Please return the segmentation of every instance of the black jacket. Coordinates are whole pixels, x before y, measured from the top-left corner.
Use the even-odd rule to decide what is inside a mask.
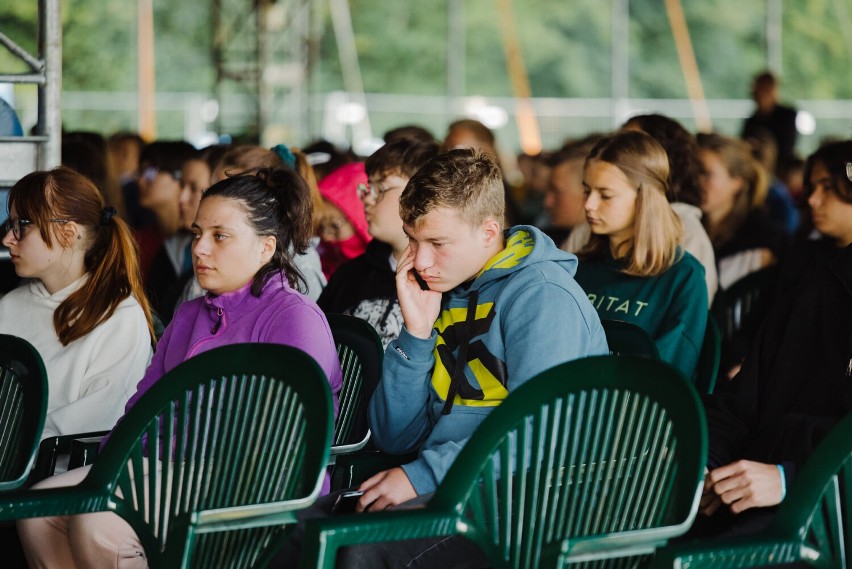
[[[816,256],[796,282],[788,281],[770,311],[738,375],[731,381],[721,385],[716,393],[705,398],[709,432],[709,467],[714,468],[741,459],[784,465],[789,482],[795,471],[832,427],[852,409],[852,343],[852,245],[836,251],[828,261]]]
[[[317,302],[320,308],[327,313],[342,313],[354,315],[368,321],[376,330],[385,346],[400,334],[403,323],[396,292],[395,273],[390,267],[391,246],[374,239],[368,245],[363,254],[342,264],[332,276]]]

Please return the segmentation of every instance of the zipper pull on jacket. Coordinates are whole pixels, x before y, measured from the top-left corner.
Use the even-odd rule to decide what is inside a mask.
[[[213,327],[211,332],[212,334],[216,334],[220,328],[222,323],[223,315],[223,309],[218,307],[217,312],[218,319],[217,321]]]

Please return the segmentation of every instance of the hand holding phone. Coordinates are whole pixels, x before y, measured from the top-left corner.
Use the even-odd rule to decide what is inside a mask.
[[[346,491],[339,494],[332,508],[332,514],[341,514],[354,513],[359,499],[364,493],[364,491],[358,490],[353,490],[349,491]]]
[[[396,278],[397,295],[405,326],[409,333],[418,338],[427,339],[431,336],[433,326],[440,312],[442,294],[438,291],[431,289],[429,285],[418,273],[414,266],[414,255],[409,245],[398,264]]]
[[[411,269],[410,273],[411,272],[419,285],[422,291],[426,291],[430,290],[429,286],[416,270]]]

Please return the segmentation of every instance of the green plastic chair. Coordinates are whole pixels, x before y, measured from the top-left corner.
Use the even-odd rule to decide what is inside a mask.
[[[698,508],[707,450],[705,418],[698,396],[677,370],[660,361],[634,356],[602,356],[569,362],[548,370],[518,388],[482,422],[457,458],[426,507],[308,520],[300,567],[333,567],[338,548],[351,545],[462,534],[482,548],[494,567],[560,567],[570,563],[586,562],[585,567],[609,566],[632,567],[646,560],[654,550],[689,529]]]
[[[382,371],[383,347],[377,333],[369,323],[357,317],[331,313],[327,317],[335,341],[343,375],[343,383],[338,402],[338,415],[335,425],[329,463],[334,464],[339,456],[351,454],[363,449],[369,442],[370,434],[366,411],[369,399],[378,384]],[[70,455],[68,469],[91,464],[99,451],[99,440],[109,432],[101,431],[53,437],[43,440],[40,445],[31,482],[36,482],[55,474],[58,455]]]
[[[804,465],[795,479],[785,500],[779,507],[770,527],[760,534],[724,540],[702,541],[698,540],[668,547],[660,551],[653,564],[653,568],[743,568],[797,563],[820,568],[847,568],[852,558],[852,413],[837,425],[821,443]]]
[[[713,393],[719,372],[721,353],[721,336],[719,328],[712,315],[708,315],[706,330],[696,368],[696,374],[694,384],[699,393],[711,394]]]
[[[331,453],[332,463],[337,455],[353,453],[365,447],[371,438],[367,417],[367,407],[371,396],[378,384],[381,376],[384,350],[379,337],[374,328],[367,322],[354,316],[338,314],[328,314],[327,319],[335,341],[343,375],[343,383],[338,398],[338,415],[335,424]]]
[[[752,273],[735,282],[727,289],[718,291],[715,297],[710,311],[720,328],[722,351],[722,359],[727,365],[734,363],[733,359],[744,355],[750,341],[755,336],[769,309],[778,275],[777,264]]]
[[[35,458],[46,416],[48,389],[47,376],[41,356],[35,348],[24,339],[9,335],[0,335],[0,491],[9,491],[20,487],[26,482]]]
[[[213,349],[183,363],[160,379],[116,426],[86,478],[76,487],[22,491],[0,494],[0,520],[114,511],[133,527],[144,546],[150,567],[244,568],[254,566],[263,555],[265,548],[295,522],[295,512],[313,503],[321,488],[332,434],[332,408],[330,391],[325,375],[313,359],[295,348],[270,344],[239,344]]]

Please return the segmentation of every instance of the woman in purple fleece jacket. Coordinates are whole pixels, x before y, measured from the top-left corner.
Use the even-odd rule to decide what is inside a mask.
[[[205,296],[182,304],[159,342],[151,364],[125,408],[125,414],[146,391],[166,373],[190,357],[219,346],[247,342],[277,343],[297,347],[312,356],[324,371],[331,387],[336,415],[338,393],[341,387],[342,377],[334,342],[325,317],[313,301],[295,290],[303,280],[293,261],[293,255],[305,251],[310,237],[311,204],[307,186],[296,173],[282,170],[260,170],[253,175],[232,176],[214,185],[204,194],[192,228],[194,239],[192,257],[195,273],[201,286],[209,292]],[[131,527],[114,513],[21,520],[19,532],[30,567],[147,567],[145,552]],[[47,479],[36,487],[44,488],[76,485],[86,476],[88,466]],[[327,494],[329,481],[326,476],[322,492]]]

